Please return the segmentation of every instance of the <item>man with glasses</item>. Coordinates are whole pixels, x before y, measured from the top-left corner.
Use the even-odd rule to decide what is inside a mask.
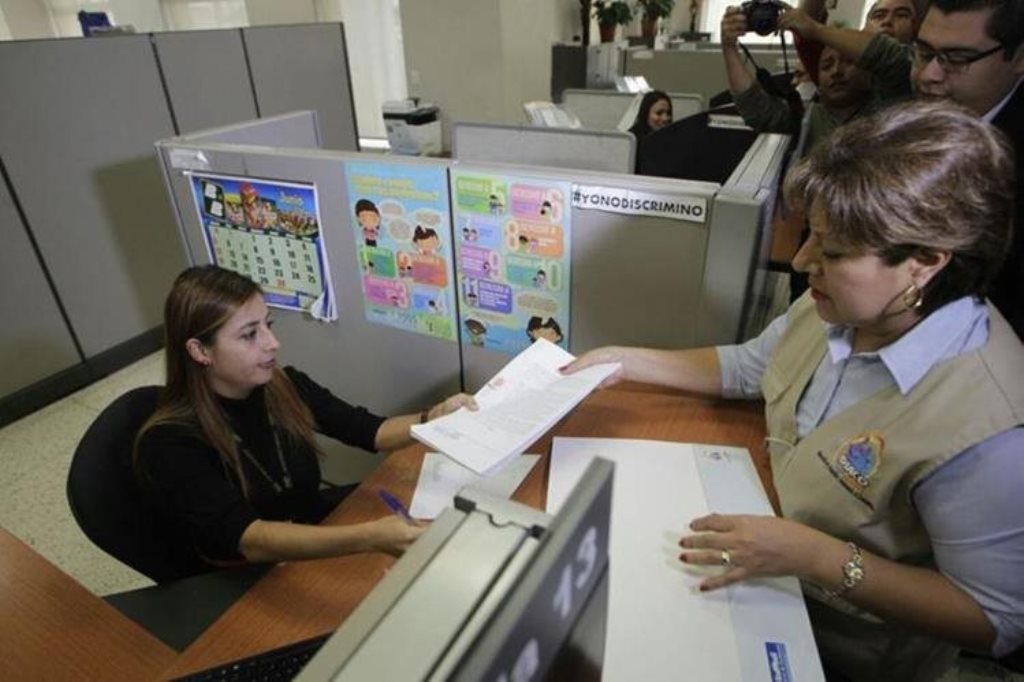
[[[922,23],[913,50],[912,79],[917,96],[951,99],[967,107],[1002,130],[1010,139],[1016,151],[1016,174],[1015,235],[1009,256],[989,295],[990,299],[1009,321],[1019,337],[1024,338],[1024,86],[1020,85],[1024,77],[1024,0],[934,0]]]

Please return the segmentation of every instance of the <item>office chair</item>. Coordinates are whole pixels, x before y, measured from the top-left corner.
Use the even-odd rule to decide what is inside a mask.
[[[143,424],[154,413],[160,386],[143,386],[121,395],[100,413],[83,436],[74,453],[69,473],[66,490],[73,516],[88,538],[107,553],[158,583],[163,583],[213,570],[200,560],[194,549],[182,542],[175,542],[175,536],[164,527],[152,508],[146,502],[132,467],[132,452],[136,435]]]

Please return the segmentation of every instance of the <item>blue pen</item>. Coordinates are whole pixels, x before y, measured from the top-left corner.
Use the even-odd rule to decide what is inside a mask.
[[[378,494],[382,501],[395,513],[402,517],[407,523],[414,523],[414,521],[404,504],[391,493],[381,488]]]

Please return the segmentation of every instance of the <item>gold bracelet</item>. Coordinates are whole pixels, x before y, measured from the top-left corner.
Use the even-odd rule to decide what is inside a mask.
[[[834,590],[824,590],[825,595],[831,599],[839,599],[851,589],[862,581],[865,575],[865,570],[863,564],[863,557],[861,549],[854,542],[846,542],[851,551],[851,555],[848,561],[842,567],[843,579],[839,587]]]

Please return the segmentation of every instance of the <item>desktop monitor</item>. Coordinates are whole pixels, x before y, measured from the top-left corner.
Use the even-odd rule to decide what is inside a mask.
[[[520,680],[600,680],[607,616],[609,559],[608,555],[613,463],[596,458],[559,512],[553,517],[521,504],[467,488],[456,499],[456,508],[442,513],[302,671],[297,680],[481,680],[514,682]]]

